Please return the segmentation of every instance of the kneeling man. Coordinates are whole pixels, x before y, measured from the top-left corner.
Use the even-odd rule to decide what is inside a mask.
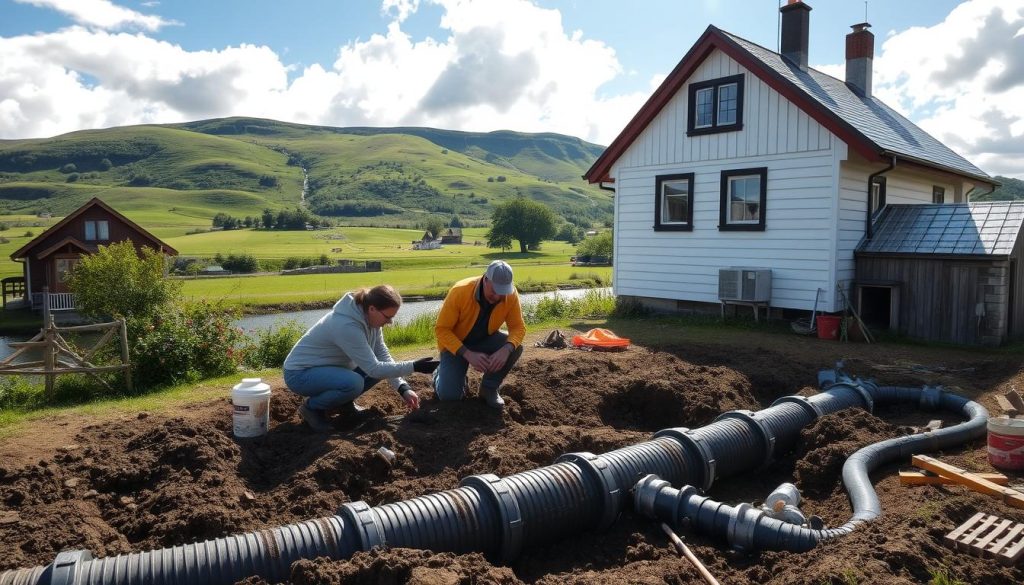
[[[434,388],[439,400],[458,400],[465,397],[469,366],[483,374],[480,387],[480,397],[492,408],[500,409],[505,406],[499,391],[502,382],[521,355],[525,329],[519,298],[513,283],[513,272],[510,264],[496,259],[488,267],[484,275],[465,279],[454,284],[447,294],[439,314],[435,329],[440,355],[440,365],[434,373]],[[499,330],[501,325],[507,325],[508,335]]]

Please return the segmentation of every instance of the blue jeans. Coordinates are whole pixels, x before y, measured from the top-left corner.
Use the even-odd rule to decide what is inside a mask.
[[[353,401],[380,381],[377,379],[369,378],[359,369],[353,370],[337,366],[319,366],[300,370],[284,370],[284,380],[289,390],[308,398],[307,404],[309,408],[316,410],[326,410],[336,408]]]
[[[433,383],[436,395],[439,399],[444,401],[461,399],[465,396],[467,375],[469,367],[468,361],[462,357],[443,350],[440,354],[440,363],[433,377]],[[510,355],[504,367],[497,372],[490,372],[483,375],[481,382],[481,389],[498,389],[503,381],[523,352],[523,348],[519,345]],[[469,350],[492,354],[498,350],[507,343],[507,334],[498,331],[479,343],[464,346]]]

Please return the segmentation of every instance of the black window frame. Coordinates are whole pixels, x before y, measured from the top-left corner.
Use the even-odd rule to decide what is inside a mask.
[[[743,126],[744,84],[745,75],[738,74],[702,82],[690,83],[688,91],[688,107],[687,136],[696,136],[742,130]],[[737,87],[737,98],[736,121],[731,124],[718,125],[719,97],[719,88],[734,83]],[[695,127],[696,117],[696,95],[699,90],[713,88],[713,99],[712,126],[700,128]]]
[[[933,185],[932,196],[932,204],[945,204],[945,188],[941,186]]]
[[[887,181],[885,176],[879,176],[872,179],[872,191],[869,195],[869,201],[873,200],[874,197],[873,190],[875,184],[879,185],[879,200],[877,206],[872,205],[871,218],[873,224],[880,216],[881,212],[886,205],[886,199]]]
[[[720,176],[720,216],[719,231],[765,231],[766,227],[767,179],[767,167],[752,168],[723,170]],[[729,197],[728,189],[730,178],[757,175],[760,179],[759,202],[760,208],[759,219],[757,223],[728,223]]]
[[[653,229],[656,231],[693,231],[693,203],[694,181],[695,173],[690,173],[681,173],[656,176],[656,182],[654,216],[654,224]],[[665,182],[683,180],[685,179],[688,185],[687,196],[688,200],[687,207],[687,215],[685,223],[663,223],[661,214],[663,199],[663,186]]]

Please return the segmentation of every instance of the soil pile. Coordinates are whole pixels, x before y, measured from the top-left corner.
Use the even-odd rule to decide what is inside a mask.
[[[505,384],[506,410],[498,414],[473,397],[458,403],[438,403],[427,390],[420,411],[407,415],[398,395],[386,387],[376,387],[359,400],[369,410],[345,421],[331,434],[313,434],[296,417],[297,398],[274,379],[270,431],[265,437],[243,440],[232,438],[228,398],[193,406],[180,416],[146,415],[82,427],[59,449],[4,454],[0,476],[0,570],[48,564],[61,549],[89,549],[96,557],[165,547],[333,515],[341,503],[360,500],[376,505],[455,487],[463,476],[484,473],[507,475],[549,464],[562,453],[580,451],[600,453],[649,439],[654,431],[671,426],[700,427],[727,410],[764,408],[781,395],[812,393],[816,370],[835,361],[828,354],[710,345],[655,351],[635,347],[619,354],[531,348]],[[1024,582],[1024,568],[1009,569],[944,548],[941,537],[979,510],[1022,522],[1024,514],[993,499],[950,486],[900,487],[892,467],[874,475],[885,515],[852,535],[806,554],[737,552],[701,534],[682,533],[691,548],[723,583],[921,583],[939,571],[967,582],[1008,583]],[[548,546],[530,548],[508,568],[476,554],[459,555],[400,549],[359,553],[349,561],[307,560],[293,564],[291,583],[701,583],[697,570],[675,554],[656,524],[627,512],[606,532],[582,534]],[[765,469],[718,481],[708,495],[729,504],[758,501],[782,481],[795,481],[805,497],[803,509],[833,526],[844,523],[851,513],[839,472],[847,456],[864,445],[907,433],[927,422],[929,414],[903,411],[871,413],[853,410],[821,418],[802,432],[797,448]],[[978,360],[943,370],[943,376],[970,396],[981,400],[1020,377],[1015,366]],[[983,442],[940,456],[960,467],[987,471]],[[374,454],[381,445],[397,453],[393,467]],[[889,370],[885,383],[908,383],[908,375]],[[411,380],[417,389],[426,388],[426,378],[418,375]]]

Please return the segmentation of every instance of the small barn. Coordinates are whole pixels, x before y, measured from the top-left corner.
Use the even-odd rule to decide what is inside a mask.
[[[23,278],[26,297],[32,308],[40,308],[43,302],[42,294],[45,286],[51,295],[51,306],[54,310],[74,308],[74,301],[67,285],[68,276],[81,257],[96,252],[99,246],[128,240],[134,244],[137,250],[147,247],[157,250],[167,255],[177,255],[177,251],[99,199],[93,198],[85,204],[11,254],[11,259],[23,263]]]
[[[1024,202],[994,202],[923,205],[889,205],[878,220],[874,237],[863,242],[856,251],[856,273],[851,300],[870,327],[894,330],[910,337],[932,341],[995,346],[1011,340],[1024,339],[1024,241],[1020,236],[1024,215]]]
[[[462,244],[462,232],[461,228],[452,227],[446,228],[440,231],[440,236],[441,244]]]

